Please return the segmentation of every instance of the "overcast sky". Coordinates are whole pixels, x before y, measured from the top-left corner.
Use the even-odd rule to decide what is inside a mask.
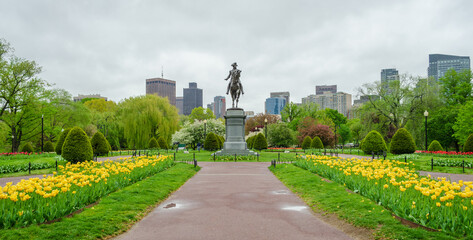
[[[43,69],[41,78],[74,94],[100,94],[114,101],[145,94],[145,78],[161,77],[161,68],[164,68],[164,78],[175,80],[177,96],[182,96],[182,90],[190,82],[197,82],[199,88],[203,88],[204,108],[216,96],[225,94],[227,83],[224,79],[231,68],[231,63],[237,62],[242,71],[241,80],[246,93],[241,98],[240,107],[257,112],[264,112],[264,100],[274,91],[290,91],[292,102],[301,102],[301,98],[315,93],[315,85],[337,84],[339,91],[350,93],[356,100],[357,88],[363,84],[380,80],[380,71],[384,68],[397,68],[399,72],[426,77],[428,64],[428,54],[435,53],[469,56],[473,56],[473,1],[443,0],[410,1],[406,0],[388,1],[303,1],[289,0],[191,1],[93,0],[89,1],[65,0],[0,0],[0,35],[14,47],[16,56],[36,61]],[[227,109],[232,98],[227,96]]]

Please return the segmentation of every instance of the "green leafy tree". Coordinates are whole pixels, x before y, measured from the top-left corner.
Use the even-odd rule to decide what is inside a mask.
[[[458,73],[452,68],[445,73],[443,77],[439,78],[439,80],[441,87],[441,93],[444,100],[447,104],[451,106],[456,105],[461,105],[472,99],[472,86],[471,82],[472,78],[472,74],[470,70],[465,70]]]
[[[473,152],[473,134],[470,134],[465,143],[463,147],[463,152]]]
[[[286,123],[275,123],[277,124],[272,124],[268,126],[268,141],[272,147],[289,147],[293,145],[295,141],[295,135],[296,133],[288,127]]]
[[[247,148],[249,149],[253,149],[253,146],[256,135],[250,137],[246,140],[247,144]]]
[[[202,143],[206,140],[204,139],[205,131],[209,132],[213,132],[214,134],[221,135],[225,135],[225,125],[220,120],[216,119],[207,120],[204,130],[204,121],[196,121],[193,123],[188,122],[178,131],[173,134],[172,138],[172,142],[178,142],[182,144],[190,145],[194,150],[198,143]]]
[[[58,155],[60,155],[62,154],[62,150],[64,142],[68,134],[71,129],[72,128],[67,128],[62,131],[59,137],[59,139],[57,143],[56,144],[56,148],[55,150]]]
[[[258,150],[267,149],[268,146],[267,143],[266,139],[262,133],[258,133],[260,134],[256,135],[255,140],[254,138],[253,148]]]
[[[400,128],[394,135],[391,142],[390,147],[390,149],[391,153],[396,154],[407,154],[414,153],[416,148],[414,140],[412,136],[409,131],[408,131],[404,128]]]
[[[213,132],[209,132],[211,133],[207,134],[204,144],[204,146],[205,150],[212,151],[218,150],[219,149],[219,145],[217,137]]]
[[[43,151],[46,152],[53,152],[55,151],[53,143],[50,141],[46,141],[44,144]]]
[[[127,141],[127,145],[132,148],[146,148],[151,137],[163,136],[166,141],[170,142],[172,134],[178,129],[178,116],[177,109],[169,103],[168,99],[156,96],[157,95],[147,95],[145,96],[132,97],[121,102],[118,106],[117,118],[124,130],[124,136]]]
[[[458,143],[463,144],[473,131],[473,101],[467,101],[466,104],[460,107],[456,120],[456,121],[453,126],[453,130],[456,132],[452,135],[460,142]]]
[[[309,149],[311,147],[312,143],[312,139],[308,136],[306,136],[303,141],[301,146],[303,150],[304,149]]]
[[[281,118],[283,122],[290,122],[294,120],[299,118],[301,116],[303,109],[297,105],[291,102],[287,104],[286,104],[284,108],[282,109],[281,114]]]
[[[28,142],[22,146],[21,152],[31,153],[34,152],[32,144],[29,142]]]
[[[222,149],[223,147],[224,142],[224,138],[222,136],[218,135],[217,134],[217,139],[219,144],[218,149]]]
[[[207,108],[208,109],[205,109],[201,107],[196,107],[198,108],[194,108],[189,116],[189,121],[192,123],[196,121],[200,121],[214,119],[216,118],[211,109]]]
[[[448,149],[450,147],[455,147],[456,151],[460,151],[458,140],[454,137],[455,132],[453,126],[455,125],[459,110],[457,107],[443,107],[435,111],[431,111],[428,118],[427,131],[428,140],[438,140],[441,145]],[[422,128],[422,132],[425,132],[425,123]],[[424,142],[425,140],[425,134],[424,136]]]
[[[357,145],[362,138],[363,125],[361,124],[360,119],[353,119],[348,122],[348,125],[351,131],[351,134]]]
[[[343,145],[351,140],[352,137],[350,128],[345,124],[341,124],[339,128],[340,141],[342,144]]]
[[[443,149],[440,143],[438,142],[440,141],[434,140],[433,140],[429,146],[428,149],[428,151],[434,152],[437,151],[443,151]]]
[[[151,149],[159,149],[160,147],[157,140],[155,139],[157,138],[152,137],[149,142],[148,144],[148,148]]]
[[[93,158],[93,150],[88,136],[82,129],[78,127],[73,127],[69,132],[65,140],[62,148],[62,152],[61,156],[68,161],[75,163],[94,159]]]
[[[96,132],[93,136],[91,140],[91,144],[93,151],[94,155],[101,156],[108,155],[108,154],[110,150],[110,146],[107,140],[101,132]]]
[[[309,148],[316,149],[322,149],[324,148],[323,144],[321,140],[318,136],[315,136],[312,140],[311,147]]]
[[[374,130],[369,133],[366,136],[362,141],[361,146],[362,151],[366,154],[378,153],[379,152],[386,151],[387,149],[386,144],[383,138],[380,133]]]
[[[169,148],[167,143],[163,136],[160,136],[157,141],[158,141],[159,147],[162,149],[167,149]]]

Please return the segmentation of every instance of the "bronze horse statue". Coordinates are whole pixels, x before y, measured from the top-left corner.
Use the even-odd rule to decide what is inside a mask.
[[[227,94],[228,96],[229,92],[231,93],[232,101],[232,108],[238,108],[238,104],[240,95],[244,94],[242,85],[241,84],[240,79],[240,75],[241,71],[236,68],[237,67],[237,63],[236,62],[231,65],[233,68],[229,73],[228,77],[224,80],[228,80],[231,76],[231,79],[228,85],[227,90]],[[235,106],[235,102],[236,100],[236,104]]]

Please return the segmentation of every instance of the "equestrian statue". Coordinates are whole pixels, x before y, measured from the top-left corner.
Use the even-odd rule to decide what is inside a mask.
[[[228,95],[230,91],[231,94],[232,100],[232,108],[238,108],[238,104],[239,98],[241,94],[244,94],[242,85],[240,81],[240,78],[241,70],[237,69],[237,64],[236,62],[231,65],[233,69],[229,71],[229,75],[228,76],[225,80],[231,79],[228,85],[226,94]],[[235,106],[235,102],[236,100],[236,104]]]

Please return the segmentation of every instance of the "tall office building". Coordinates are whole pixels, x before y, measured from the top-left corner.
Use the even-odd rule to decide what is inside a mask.
[[[334,93],[338,92],[337,91],[337,85],[319,85],[321,86],[316,86],[316,95],[321,95],[327,92]]]
[[[276,97],[272,98],[267,98],[265,102],[265,113],[268,114],[275,114],[279,115],[286,104],[286,99],[282,97]]]
[[[286,104],[290,103],[290,93],[288,92],[271,92],[270,94],[270,98],[272,98],[281,97],[286,99]]]
[[[181,114],[182,116],[183,112],[183,97],[176,97],[176,107],[178,110],[178,114]]]
[[[382,84],[387,83],[390,81],[399,80],[399,74],[397,69],[393,68],[389,69],[382,69],[381,72],[381,82]]]
[[[165,97],[168,98],[170,104],[176,106],[176,83],[175,81],[162,78],[152,78],[150,79],[146,79],[146,94],[156,94],[161,97]]]
[[[218,118],[224,118],[225,113],[226,109],[226,100],[224,96],[215,96],[214,99],[213,112],[217,119]]]
[[[429,54],[429,58],[428,77],[431,77],[438,81],[449,69],[453,68],[456,72],[460,72],[464,70],[470,70],[470,57],[466,56],[459,56],[439,54]]]
[[[348,116],[350,110],[352,105],[352,95],[347,93],[341,92],[334,93],[330,92],[325,92],[325,94],[314,95],[310,95],[306,98],[302,98],[302,104],[311,103],[316,103],[322,110],[327,108],[336,110],[343,115]]]
[[[197,83],[193,82],[189,82],[189,88],[184,88],[183,91],[183,114],[186,115],[190,115],[193,109],[198,107],[202,107],[203,105],[203,93],[202,89],[197,88]]]

